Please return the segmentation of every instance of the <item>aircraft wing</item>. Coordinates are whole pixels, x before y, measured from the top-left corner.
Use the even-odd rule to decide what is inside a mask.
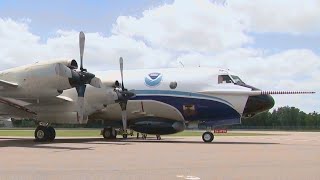
[[[11,82],[3,80],[0,79],[0,89],[15,88],[19,87],[18,86],[18,84],[16,83]]]
[[[71,98],[62,96],[57,96],[59,97],[55,97],[37,100],[35,99],[19,99],[0,97],[0,116],[13,117],[31,117],[35,115],[40,111],[44,111],[45,110],[50,106],[57,108],[57,107],[62,111],[68,108],[70,104],[74,101]]]
[[[32,117],[37,114],[36,113],[26,107],[27,106],[31,103],[27,102],[24,101],[11,98],[8,98],[0,97],[0,116],[11,117]]]

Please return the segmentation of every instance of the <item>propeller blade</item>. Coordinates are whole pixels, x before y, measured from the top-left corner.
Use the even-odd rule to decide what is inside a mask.
[[[95,78],[91,79],[90,85],[91,85],[97,88],[102,88],[102,82],[100,78],[94,77]]]
[[[79,123],[79,124],[83,124],[84,118],[84,97],[78,97],[77,106],[78,106],[78,110],[77,115],[78,113],[78,119],[77,119]]]
[[[127,128],[127,114],[126,110],[123,110],[121,113],[122,116],[123,130],[126,134]]]
[[[79,39],[80,55],[80,64],[81,64],[80,69],[81,71],[85,70],[83,68],[83,56],[84,52],[85,40],[85,34],[81,31],[79,35]]]
[[[82,85],[77,87],[76,88],[78,96],[79,97],[84,97],[86,89],[86,85]]]
[[[127,132],[127,111],[126,113],[127,108],[127,104],[129,99],[135,95],[134,93],[127,90],[124,86],[123,68],[123,59],[121,56],[119,60],[120,66],[121,78],[121,82],[122,90],[120,91],[118,90],[119,103],[122,111],[121,112],[123,127],[124,134],[128,133]]]
[[[84,119],[84,97],[86,89],[86,85],[81,85],[83,86],[76,87],[77,92],[78,96],[77,104],[78,114],[78,120],[80,124],[82,124]]]
[[[123,59],[121,56],[119,61],[120,63],[121,80],[122,84],[122,91],[124,91],[123,77]]]

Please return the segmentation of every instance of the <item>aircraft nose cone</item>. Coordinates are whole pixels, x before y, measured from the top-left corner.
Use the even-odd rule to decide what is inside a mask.
[[[250,96],[247,101],[243,114],[244,117],[249,117],[253,116],[258,113],[269,110],[270,109],[274,106],[275,102],[272,96],[270,95],[261,95],[257,96]]]

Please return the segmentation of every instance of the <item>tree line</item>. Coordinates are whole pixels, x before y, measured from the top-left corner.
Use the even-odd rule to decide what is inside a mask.
[[[243,118],[242,121],[241,125],[231,126],[234,128],[248,128],[257,129],[261,128],[266,129],[320,129],[320,114],[316,112],[308,113],[306,113],[297,108],[293,107],[285,106],[286,107],[281,107],[272,111],[264,112],[256,115],[256,116],[249,118]]]

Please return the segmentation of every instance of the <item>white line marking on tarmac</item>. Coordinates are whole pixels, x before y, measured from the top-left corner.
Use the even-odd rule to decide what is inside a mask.
[[[200,178],[195,176],[188,176],[184,179],[189,180],[200,180]]]
[[[177,178],[182,178],[186,180],[200,180],[200,178],[195,176],[188,176],[180,175],[176,175]]]

